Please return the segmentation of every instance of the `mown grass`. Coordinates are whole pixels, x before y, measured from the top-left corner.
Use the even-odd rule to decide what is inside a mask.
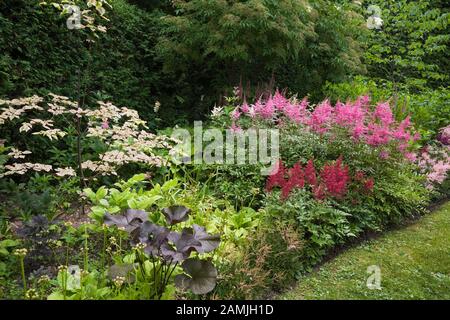
[[[280,296],[279,299],[450,299],[450,201],[436,211],[422,218],[414,224],[403,229],[390,232],[377,239],[365,242],[357,247],[348,250],[323,265],[319,270],[300,279],[296,288]],[[381,289],[368,289],[367,280],[370,275],[367,271],[368,266],[377,265],[381,270]]]

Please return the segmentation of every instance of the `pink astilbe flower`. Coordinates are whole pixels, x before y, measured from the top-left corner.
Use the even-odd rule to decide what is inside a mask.
[[[407,141],[411,140],[411,134],[406,130],[409,128],[410,124],[410,118],[409,116],[403,120],[397,128],[392,134],[395,139],[403,141]]]
[[[352,104],[348,103],[345,104],[338,102],[335,107],[335,118],[334,122],[341,126],[353,128],[358,125],[362,125],[364,122],[365,113],[364,110],[359,103]]]
[[[293,122],[298,123],[306,124],[308,122],[306,109],[308,104],[308,102],[307,98],[304,98],[300,104],[288,103],[285,106],[283,110],[284,115]]]
[[[263,101],[262,95],[253,106],[249,107],[246,103],[238,109],[243,112],[238,119],[237,115],[232,115],[232,120],[237,121],[244,116],[248,116],[254,119],[260,119],[272,122],[272,124],[281,127],[290,122],[304,126],[312,132],[321,134],[331,132],[329,143],[333,143],[333,138],[342,137],[333,129],[340,129],[339,133],[346,134],[357,143],[365,143],[373,147],[392,145],[405,157],[413,159],[408,153],[413,141],[420,139],[418,133],[412,136],[410,118],[408,117],[399,123],[395,121],[392,110],[387,102],[377,104],[373,111],[369,106],[370,98],[366,96],[359,97],[356,101],[343,103],[339,102],[333,107],[327,99],[319,104],[311,112],[307,108],[309,103],[305,98],[299,105],[295,99],[289,100],[278,90],[273,95]],[[450,141],[450,128],[439,133],[444,142]],[[383,158],[387,154],[381,153],[379,157]]]
[[[253,117],[260,114],[264,108],[265,106],[260,97],[256,103],[252,105],[253,113]]]
[[[352,131],[352,135],[353,139],[358,140],[363,137],[366,133],[367,131],[367,127],[362,123],[357,123],[354,127]]]
[[[231,128],[230,128],[233,132],[238,133],[236,132],[241,132],[242,130],[243,129],[239,126],[235,124],[237,123],[233,122]]]
[[[325,100],[315,108],[311,115],[309,123],[313,131],[320,133],[326,132],[329,128],[331,121],[333,112],[333,108],[330,103],[329,100]]]
[[[384,127],[390,126],[394,121],[393,115],[390,107],[388,103],[387,102],[385,103],[381,103],[377,105],[373,114],[374,118],[379,120]]]
[[[272,119],[274,116],[275,110],[275,106],[274,102],[272,98],[269,98],[268,100],[262,108],[260,109],[259,114],[263,119]]]
[[[282,95],[277,89],[272,99],[276,109],[281,111],[289,104],[289,100]]]
[[[242,113],[240,113],[238,108],[237,108],[231,112],[231,117],[233,121],[237,121],[240,118],[241,114]]]
[[[241,107],[241,111],[244,113],[249,113],[250,109],[248,104],[246,103],[248,102],[244,102],[242,106]]]
[[[389,143],[390,140],[391,142],[391,133],[389,129],[387,127],[372,123],[373,124],[369,124],[368,129],[369,134],[366,134],[366,141],[369,145],[373,146],[377,146],[382,145]]]
[[[103,122],[101,126],[102,129],[108,129],[109,128],[109,124],[107,120],[103,121]]]
[[[356,102],[360,104],[362,108],[363,107],[367,107],[369,104],[371,99],[370,98],[368,95],[366,95],[358,97]]]

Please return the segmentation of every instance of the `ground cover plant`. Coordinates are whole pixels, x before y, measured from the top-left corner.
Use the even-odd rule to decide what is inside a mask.
[[[203,1],[79,0],[42,2],[38,1],[6,0],[0,4],[0,179],[0,299],[51,300],[87,300],[248,299],[275,298],[398,298],[447,299],[448,277],[445,254],[448,204],[434,214],[434,204],[447,202],[450,194],[450,106],[448,90],[448,12],[440,1],[311,1]],[[350,245],[378,234],[381,238],[339,255]],[[367,267],[382,271],[382,277],[368,286]],[[179,162],[180,132],[190,141]],[[261,158],[273,156],[271,169]],[[418,224],[401,229],[413,220]],[[197,123],[202,120],[199,139]]]

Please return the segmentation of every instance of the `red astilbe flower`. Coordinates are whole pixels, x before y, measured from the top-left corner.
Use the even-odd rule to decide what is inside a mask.
[[[275,187],[282,187],[284,186],[286,182],[285,177],[286,170],[281,160],[279,160],[271,175],[268,178],[266,184],[266,190],[267,192],[271,192],[274,186]]]
[[[301,165],[298,161],[289,171],[289,181],[294,186],[292,187],[302,188],[304,187],[305,181],[304,179],[305,175]]]
[[[317,179],[316,172],[313,161],[311,158],[306,165],[304,174],[306,182],[311,185],[316,185],[317,183]]]
[[[285,200],[289,195],[293,188],[303,188],[305,183],[304,176],[304,172],[300,163],[297,163],[290,169],[285,168],[281,160],[277,164],[277,165],[272,173],[268,178],[266,184],[266,191],[271,192],[274,187],[280,187],[282,192],[281,197]]]
[[[367,191],[372,192],[374,187],[374,179],[372,178],[370,178],[366,180],[364,184],[364,187]]]
[[[336,160],[335,164],[327,164],[324,166],[320,175],[321,180],[324,185],[328,194],[334,197],[339,198],[343,197],[347,191],[347,185],[349,181],[349,169],[347,165],[344,166],[342,163],[342,156]]]
[[[289,171],[289,179],[283,183],[282,187],[282,198],[286,200],[289,195],[293,188],[299,188],[299,189],[303,188],[305,183],[304,178],[304,173],[301,165],[298,161]]]
[[[362,171],[356,171],[354,178],[354,180],[359,181],[363,181],[363,180],[365,177],[365,173]]]
[[[319,201],[324,200],[326,196],[325,191],[325,187],[323,184],[319,184],[317,185],[313,185],[312,187],[312,191],[315,199]]]

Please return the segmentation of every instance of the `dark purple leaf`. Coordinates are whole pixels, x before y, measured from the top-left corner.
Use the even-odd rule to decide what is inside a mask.
[[[188,215],[191,211],[190,209],[184,206],[183,206],[175,205],[177,206],[173,206],[166,208],[163,209],[162,212],[166,218],[166,220],[169,225],[173,225],[187,220],[188,219]]]
[[[177,287],[184,289],[189,289],[195,294],[205,294],[213,290],[216,284],[217,276],[217,271],[213,264],[210,261],[194,259],[188,259],[182,263],[182,267],[186,274],[177,275],[175,278],[175,283]]]
[[[210,252],[217,248],[220,243],[220,235],[211,235],[206,232],[205,228],[202,227],[195,224],[193,226],[193,236],[200,244],[200,246],[196,246],[195,249],[196,249],[198,253],[205,253]]]

